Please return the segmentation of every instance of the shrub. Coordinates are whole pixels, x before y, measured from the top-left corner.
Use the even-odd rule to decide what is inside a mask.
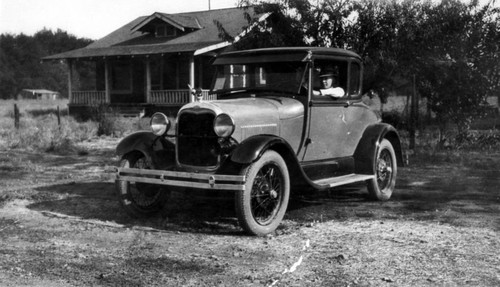
[[[99,105],[91,107],[91,119],[97,123],[97,136],[103,136],[101,135],[112,136],[122,136],[128,132],[138,129],[139,125],[139,120],[134,117],[123,117],[112,108],[106,105]]]
[[[38,117],[25,116],[21,121],[19,130],[12,127],[6,129],[2,129],[3,144],[8,148],[23,148],[32,150],[63,153],[69,153],[78,152],[78,148],[75,143],[85,140],[89,140],[95,136],[97,128],[95,124],[91,122],[79,123],[70,117],[63,117],[60,126],[58,126],[57,119],[52,113],[47,115]]]
[[[457,134],[455,138],[455,146],[457,149],[470,150],[498,150],[500,147],[500,132],[497,130],[482,131],[478,130],[470,130],[463,133]]]

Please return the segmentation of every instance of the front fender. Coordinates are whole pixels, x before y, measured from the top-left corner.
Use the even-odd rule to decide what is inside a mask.
[[[277,136],[271,135],[257,135],[249,138],[245,140],[240,144],[237,147],[231,154],[231,160],[236,163],[243,164],[249,164],[259,159],[266,150],[274,146],[278,145],[283,148],[283,147],[287,147],[289,151],[293,153],[291,148],[287,142],[283,139]]]
[[[162,137],[159,137],[150,132],[144,131],[139,131],[128,136],[123,139],[119,143],[116,148],[116,153],[119,157],[134,151],[138,151],[144,154],[148,159],[148,160],[152,160],[154,153],[162,152],[173,153],[175,150],[174,144],[168,141]]]
[[[373,160],[375,157],[380,142],[385,138],[390,141],[395,151],[397,162],[399,166],[404,166],[401,142],[397,130],[391,125],[384,123],[379,123],[367,127],[363,134],[363,135],[359,142],[354,154],[356,173],[366,174],[364,173],[372,173],[374,165]]]

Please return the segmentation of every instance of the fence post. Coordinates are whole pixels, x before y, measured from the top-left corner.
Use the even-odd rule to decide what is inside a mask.
[[[60,128],[61,124],[60,111],[60,110],[59,106],[57,106],[57,115],[58,125]]]
[[[14,125],[16,129],[19,129],[19,119],[20,115],[19,114],[19,110],[16,103],[15,105],[14,103]]]

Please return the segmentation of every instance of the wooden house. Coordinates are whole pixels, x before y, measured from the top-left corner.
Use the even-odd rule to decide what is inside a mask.
[[[56,91],[54,91],[43,89],[23,89],[17,96],[18,101],[19,100],[27,99],[42,100],[56,100],[60,98],[60,93]]]
[[[83,48],[45,57],[43,61],[66,61],[69,71],[68,81],[69,113],[76,115],[88,115],[91,108],[103,104],[123,113],[142,113],[147,114],[160,110],[174,116],[179,108],[186,103],[194,100],[187,85],[202,89],[205,98],[210,99],[214,97],[208,93],[214,71],[210,64],[214,55],[224,49],[228,49],[236,41],[245,36],[246,30],[249,25],[248,19],[264,20],[268,15],[257,15],[252,7],[247,8],[233,8],[174,14],[156,13],[138,18],[102,38]],[[235,40],[231,42],[223,40],[221,36],[221,28]],[[90,68],[93,73],[79,73],[82,67]]]

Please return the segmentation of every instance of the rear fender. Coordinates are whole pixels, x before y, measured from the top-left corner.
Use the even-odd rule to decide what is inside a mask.
[[[390,141],[395,151],[398,166],[404,166],[402,150],[400,138],[395,128],[389,124],[383,123],[377,123],[379,124],[370,125],[364,132],[362,137],[357,146],[354,154],[355,164],[355,169],[356,173],[365,174],[369,174],[373,173],[374,165],[373,159],[375,158],[378,146],[384,138]]]

